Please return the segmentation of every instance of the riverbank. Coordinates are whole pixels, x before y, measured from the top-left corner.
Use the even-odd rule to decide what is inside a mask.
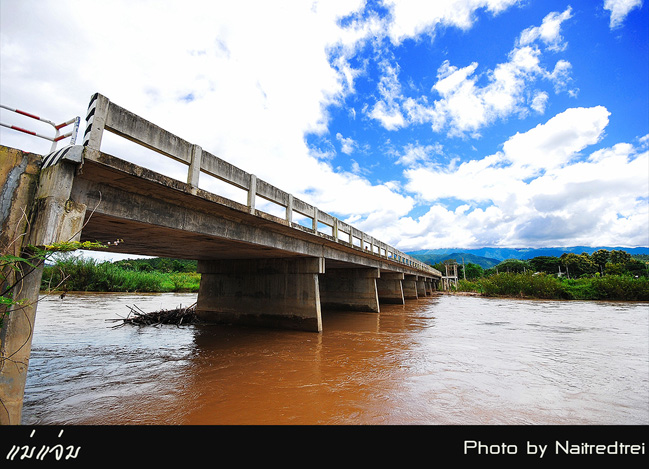
[[[634,277],[622,275],[609,275],[575,279],[559,278],[551,275],[534,273],[500,273],[489,277],[485,277],[472,281],[459,280],[457,290],[459,292],[477,294],[488,297],[502,297],[513,298],[518,297],[538,299],[587,300],[649,301],[649,277]]]
[[[55,264],[46,266],[44,272],[40,290],[65,292],[69,291],[92,292],[131,292],[154,293],[183,292],[198,292],[200,284],[200,274],[193,272],[165,271],[151,270],[135,270],[122,264],[106,262],[99,262],[93,259],[77,258],[58,260]]]

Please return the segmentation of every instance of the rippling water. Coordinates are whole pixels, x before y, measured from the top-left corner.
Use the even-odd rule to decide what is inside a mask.
[[[509,300],[445,295],[408,302],[405,306],[381,305],[381,313],[323,312],[323,333],[251,329],[223,326],[118,327],[108,320],[126,316],[131,305],[148,312],[193,304],[195,294],[69,294],[63,299],[45,296],[39,304],[23,409],[22,424],[503,424],[649,424],[649,305],[645,303],[615,303]]]

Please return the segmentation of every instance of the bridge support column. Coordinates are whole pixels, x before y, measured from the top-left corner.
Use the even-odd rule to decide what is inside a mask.
[[[425,280],[423,278],[419,277],[416,279],[417,293],[418,297],[425,297],[427,293],[426,290]]]
[[[418,299],[417,284],[417,276],[413,275],[406,275],[402,283],[404,298],[407,299]]]
[[[356,311],[379,312],[379,306],[376,282],[379,276],[379,270],[374,268],[356,268],[344,269],[328,269],[325,274],[320,276],[320,287],[321,303],[323,308],[352,310]]]
[[[377,279],[377,289],[380,302],[392,304],[405,304],[402,282],[404,275],[403,273],[384,273]]]
[[[69,200],[77,164],[64,161],[41,171],[39,177],[33,161],[26,162],[30,156],[9,152],[1,153],[3,172],[8,169],[7,178],[2,178],[2,190],[8,194],[7,201],[11,204],[9,212],[3,213],[0,247],[3,253],[24,256],[22,249],[29,245],[42,246],[62,241],[75,241],[79,239],[87,206]],[[0,307],[0,314],[4,314],[0,336],[0,425],[20,425],[26,377],[31,351],[32,340],[43,267],[42,263],[34,262],[34,266],[20,262],[21,273],[9,273],[8,282],[2,285],[3,293],[6,287],[16,303],[7,311]],[[27,214],[32,206],[33,213],[31,222],[28,226],[26,218],[15,218],[24,210]]]
[[[202,274],[197,305],[197,315],[202,321],[214,323],[226,323],[292,329],[317,332],[322,332],[319,284],[318,274],[324,273],[324,258],[296,258],[294,259],[269,259],[221,260],[199,261],[197,270]]]

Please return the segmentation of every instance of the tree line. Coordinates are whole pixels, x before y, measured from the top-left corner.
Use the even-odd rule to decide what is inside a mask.
[[[542,273],[559,277],[571,279],[601,277],[609,275],[617,275],[635,277],[649,277],[649,255],[632,255],[622,250],[611,250],[601,249],[589,254],[585,252],[581,254],[571,253],[564,253],[560,257],[550,256],[538,256],[527,260],[513,259],[508,259],[491,268],[485,269],[479,264],[458,262],[458,278],[469,280],[475,280],[501,273]],[[432,266],[444,274],[446,270],[445,264],[457,263],[456,259],[451,259],[437,263]]]
[[[117,266],[125,270],[128,270],[142,272],[150,272],[154,271],[167,273],[178,272],[182,272],[193,273],[197,271],[197,261],[193,260],[166,258],[140,258],[138,259],[126,259],[112,262]]]
[[[549,256],[540,256],[526,260],[508,259],[489,269],[485,269],[475,264],[458,264],[458,283],[452,288],[458,291],[478,293],[485,296],[521,297],[547,299],[584,300],[612,300],[649,301],[649,256],[632,256],[625,251],[619,250],[608,251],[603,249],[590,254],[565,253],[559,257]],[[438,262],[434,267],[444,273],[446,265]],[[454,259],[444,262],[453,263]]]

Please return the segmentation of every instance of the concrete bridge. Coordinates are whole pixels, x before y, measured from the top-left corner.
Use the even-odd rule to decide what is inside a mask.
[[[380,312],[380,302],[399,303],[431,294],[441,277],[440,272],[287,193],[116,105],[98,93],[90,101],[83,145],[64,148],[47,156],[38,200],[50,200],[42,212],[44,222],[36,224],[44,231],[36,233],[32,243],[37,244],[75,236],[81,240],[108,242],[120,239],[120,243],[110,251],[165,257],[195,259],[202,277],[197,306],[198,316],[207,321],[288,327],[321,332],[321,306],[364,311]],[[102,136],[107,130],[187,165],[187,183],[164,176],[101,151]],[[248,192],[246,205],[198,188],[198,181],[203,172]],[[257,209],[260,200],[282,207],[285,216],[279,217]],[[293,221],[295,216],[308,217],[309,226]]]
[[[430,295],[439,287],[442,274],[438,271],[278,188],[147,121],[110,101],[104,96],[96,93],[90,100],[83,144],[67,146],[26,164],[23,152],[2,147],[3,157],[3,167],[3,199],[12,199],[11,214],[3,214],[3,237],[7,238],[10,224],[16,239],[23,237],[23,245],[45,245],[69,240],[111,242],[121,240],[109,250],[123,253],[198,260],[201,282],[196,311],[204,322],[242,324],[322,332],[321,309],[334,308],[380,313],[380,303],[397,303]],[[2,365],[0,385],[24,382],[42,269],[26,279],[20,294],[32,303],[19,314],[10,315],[3,326],[2,357],[13,356],[16,363],[25,363],[14,372]],[[111,132],[187,166],[187,182],[163,175],[101,150],[102,135]],[[246,204],[199,188],[200,175],[207,175],[246,191]],[[15,173],[19,169],[30,182],[21,197],[11,195]],[[22,395],[21,390],[0,393],[3,403],[11,407],[11,396]],[[263,211],[264,204],[280,207],[282,216]],[[31,218],[19,223],[20,201]],[[19,353],[9,351],[12,343],[21,344]]]

